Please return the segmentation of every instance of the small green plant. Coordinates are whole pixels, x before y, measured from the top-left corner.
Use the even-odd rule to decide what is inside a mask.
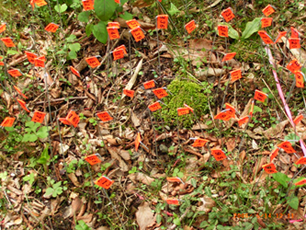
[[[76,230],[91,230],[91,228],[89,228],[87,224],[82,220],[78,221],[78,223],[75,227]]]
[[[62,181],[60,181],[56,183],[55,182],[54,180],[50,179],[50,177],[47,178],[47,179],[50,185],[51,186],[47,188],[45,194],[45,196],[50,196],[51,194],[53,198],[54,196],[54,198],[61,194],[66,190],[67,190],[67,187],[62,185]],[[64,184],[66,183],[65,181]]]
[[[93,126],[95,126],[99,123],[98,122],[96,119],[97,118],[90,118],[89,121]]]
[[[38,128],[41,124],[40,123],[36,123],[32,121],[29,121],[25,123],[26,129],[25,127],[25,132],[26,132],[23,137],[22,142],[35,142],[38,138],[42,138],[42,139],[47,137],[48,135],[48,128],[45,126],[42,127],[38,129]]]

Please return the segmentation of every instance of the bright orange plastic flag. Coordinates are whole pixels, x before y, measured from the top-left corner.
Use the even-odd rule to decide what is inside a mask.
[[[283,149],[286,153],[294,153],[296,152],[293,148],[290,142],[289,141],[285,141],[277,145],[278,147]]]
[[[107,26],[110,27],[115,27],[119,29],[120,27],[120,26],[119,22],[108,22]]]
[[[18,94],[22,96],[23,98],[28,99],[28,97],[24,95],[20,89],[16,86],[13,86],[14,88],[18,93]]]
[[[231,21],[234,17],[235,19],[235,16],[231,7],[230,7],[226,9],[221,12],[221,14],[225,20],[227,22]]]
[[[92,57],[86,58],[86,62],[88,63],[91,68],[95,68],[99,66],[100,64],[99,59],[98,61],[97,57],[93,56]]]
[[[293,59],[286,67],[287,69],[293,73],[294,73],[298,72],[301,68],[302,67],[300,63],[299,63],[297,59]]]
[[[254,99],[262,102],[265,102],[266,97],[267,99],[267,94],[264,93],[258,90],[255,90],[255,92]]]
[[[31,64],[35,64],[35,60],[37,57],[37,55],[33,53],[26,51],[25,50],[26,57],[27,55],[28,60]]]
[[[177,199],[166,199],[167,204],[172,205],[179,205],[179,200]]]
[[[156,102],[148,106],[149,109],[153,112],[154,112],[162,108],[159,102]]]
[[[79,77],[81,77],[80,74],[74,67],[70,66],[70,69],[72,73]]]
[[[258,32],[258,33],[265,44],[274,44],[274,43],[271,38],[267,33],[266,31],[261,30],[259,31]]]
[[[46,113],[38,111],[35,111],[31,121],[39,123],[42,123],[43,122],[46,115]]]
[[[18,77],[23,75],[20,71],[19,69],[14,69],[6,71],[13,77]]]
[[[228,26],[224,25],[218,25],[218,30],[219,36],[224,37],[228,37]]]
[[[157,18],[157,28],[160,29],[167,29],[168,25],[168,15],[158,15]]]
[[[123,91],[123,95],[124,94],[129,97],[133,98],[134,96],[135,91],[133,90],[124,89]]]
[[[297,30],[293,27],[289,28],[291,29],[291,37],[289,38],[300,38],[298,30]]]
[[[219,119],[225,121],[227,121],[231,119],[232,117],[232,116],[229,110],[226,110],[228,109],[222,111],[213,118],[215,119]]]
[[[94,165],[102,162],[102,158],[101,158],[100,154],[96,153],[97,154],[93,154],[88,156],[84,158],[90,165]]]
[[[135,19],[130,20],[126,21],[126,23],[132,31],[134,29],[136,28],[141,26],[140,25],[139,22]]]
[[[166,178],[168,182],[173,182],[173,183],[177,182],[182,183],[183,181],[178,177],[168,177]]]
[[[119,39],[120,37],[120,35],[117,27],[107,27],[107,31],[110,39],[111,40]]]
[[[299,71],[295,73],[296,85],[296,87],[300,88],[304,88],[304,74],[300,71]]]
[[[0,33],[3,33],[6,29],[6,24],[5,23],[1,25],[0,26]]]
[[[248,122],[249,118],[249,116],[245,116],[241,118],[238,120],[238,125],[241,126],[246,123]]]
[[[281,32],[280,31],[275,41],[275,43],[279,42],[280,41],[282,37],[286,36],[287,32],[285,31]]]
[[[297,49],[301,48],[300,39],[298,38],[290,38],[288,39],[289,43],[289,48],[292,49]]]
[[[296,187],[297,186],[306,184],[306,179],[302,179],[302,180],[295,183]]]
[[[224,152],[220,149],[211,149],[211,153],[217,161],[220,161],[227,158]]]
[[[236,52],[232,52],[234,53],[229,53],[225,54],[225,55],[222,60],[222,62],[227,61],[228,61],[234,58],[236,54]]]
[[[226,110],[229,110],[229,112],[231,115],[231,117],[235,118],[235,115],[236,111],[235,107],[227,103],[225,103],[225,106]]]
[[[159,100],[160,99],[164,97],[168,96],[168,94],[164,88],[157,88],[159,89],[154,89],[153,92],[156,96]]]
[[[268,16],[275,12],[275,8],[269,4],[269,5],[266,6],[262,11],[265,16]]]
[[[241,77],[242,79],[241,70],[242,69],[238,69],[230,72],[231,80],[233,82],[234,82],[240,79]]]
[[[41,56],[37,58],[36,57],[34,64],[36,67],[43,67],[44,69],[45,65],[45,59],[46,61],[45,56]]]
[[[275,165],[272,163],[268,163],[270,164],[266,164],[261,167],[265,170],[266,173],[270,174],[277,173],[277,171]]]
[[[274,158],[278,155],[279,150],[280,149],[276,148],[271,152],[270,157],[270,162],[272,162]]]
[[[138,42],[145,38],[145,36],[141,28],[139,27],[137,27],[135,28],[130,31],[132,34],[136,42]]]
[[[109,189],[114,182],[115,181],[113,181],[107,177],[106,176],[101,176],[97,181],[96,179],[95,184],[105,189]]]
[[[273,18],[262,18],[261,21],[261,27],[264,28],[268,27],[272,25]]]
[[[186,24],[185,27],[186,30],[188,34],[192,33],[196,28],[196,25],[195,20],[192,20]]]
[[[180,116],[184,115],[189,114],[190,111],[189,108],[183,107],[185,108],[177,108],[178,117],[179,116]]]
[[[6,117],[1,124],[0,127],[12,127],[13,123],[14,123],[15,119],[14,117]]]
[[[47,5],[47,2],[43,0],[34,0],[34,3],[39,7]]]
[[[124,50],[122,49],[116,49],[112,52],[113,56],[113,59],[116,60],[124,58]]]
[[[149,80],[151,81],[148,81],[144,83],[143,84],[145,89],[148,89],[156,87],[155,86],[155,81],[153,80]]]
[[[60,120],[63,124],[67,125],[71,125],[71,123],[65,118],[59,118],[59,122]]]
[[[76,112],[71,110],[68,114],[66,118],[66,120],[70,123],[75,127],[77,127],[78,124],[80,120],[79,116],[75,113]]]
[[[306,164],[306,157],[302,157],[297,161],[294,163],[298,165],[299,164]]]
[[[114,49],[116,50],[113,51],[119,50],[123,50],[124,54],[128,54],[127,53],[125,45],[122,45],[120,46]]]
[[[45,28],[46,31],[50,32],[55,33],[59,27],[60,26],[54,23],[49,23]]]
[[[201,147],[205,146],[205,145],[208,141],[208,140],[200,138],[196,138],[198,139],[195,139],[194,143],[191,145],[194,147]]]
[[[14,47],[15,47],[15,45],[12,39],[13,38],[7,37],[3,38],[1,38],[1,40],[5,45],[5,46],[9,48]]]
[[[137,153],[141,140],[141,137],[139,132],[138,131],[135,141],[135,149]]]
[[[82,0],[83,7],[84,11],[94,10],[94,1],[92,0]]]
[[[184,105],[184,106],[188,108],[190,111],[190,112],[194,113],[194,109],[186,104],[185,102]]]
[[[26,104],[23,100],[17,99],[17,101],[20,105],[25,111],[30,112],[29,110],[26,106]]]
[[[113,120],[113,116],[112,118],[107,111],[102,111],[104,112],[100,112],[96,114],[103,122],[107,122]]]
[[[294,122],[296,125],[304,118],[302,114],[301,114],[295,118],[294,121]]]

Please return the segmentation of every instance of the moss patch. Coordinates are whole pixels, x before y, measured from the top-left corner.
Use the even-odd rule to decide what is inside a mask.
[[[177,108],[184,107],[184,103],[185,103],[194,109],[195,113],[198,118],[202,115],[208,113],[209,109],[207,101],[208,100],[206,94],[212,87],[205,82],[203,85],[200,85],[190,81],[183,81],[176,79],[171,82],[168,86],[168,88],[173,95],[169,95],[169,96],[163,99],[166,105],[163,105],[162,113],[162,117],[166,125],[171,126],[176,126],[177,116]],[[192,114],[188,115],[179,116],[178,120],[181,127],[190,127],[196,122],[193,115]]]

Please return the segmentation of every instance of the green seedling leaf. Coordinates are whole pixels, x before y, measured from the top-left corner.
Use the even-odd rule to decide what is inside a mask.
[[[38,133],[36,133],[39,138],[43,138],[42,139],[47,137],[48,135],[48,127],[46,126],[44,126],[40,128],[37,132]]]
[[[23,181],[28,181],[30,184],[31,186],[33,184],[35,180],[35,176],[34,173],[32,173],[28,175],[24,177],[23,176]]]
[[[81,221],[78,221],[78,223],[75,227],[76,230],[90,230],[90,229],[87,225],[83,220],[79,220]]]
[[[262,111],[263,110],[259,107],[255,105],[254,106],[253,114],[257,113],[257,112],[261,113]]]
[[[291,144],[295,144],[295,141],[299,141],[300,139],[301,138],[294,133],[291,133],[287,135],[287,137],[286,135],[284,139],[287,141],[288,140]]]
[[[61,4],[63,5],[56,5],[54,8],[56,12],[61,13],[65,12],[67,9],[68,8],[66,4]]]
[[[78,20],[82,22],[87,23],[89,21],[89,17],[91,12],[89,11],[85,11],[81,12],[78,16]]]
[[[238,40],[239,38],[239,33],[234,29],[233,29],[231,25],[228,25],[229,30],[228,31],[228,35],[230,38]]]
[[[94,8],[97,16],[100,20],[105,21],[109,20],[111,18],[115,11],[117,7],[117,2],[116,4],[114,0],[95,0],[94,4]]]
[[[162,219],[162,216],[159,214],[156,215],[156,220],[157,224],[161,223]]]
[[[40,157],[37,161],[37,163],[44,164],[45,164],[49,161],[50,157],[50,154],[49,156],[48,151],[49,145],[47,144]]]
[[[77,52],[81,49],[81,45],[78,43],[72,43],[74,44],[69,44],[68,47],[71,51]]]
[[[196,187],[197,181],[193,178],[191,180],[191,184],[195,189]]]
[[[34,142],[39,138],[34,134],[25,134],[23,137],[22,142]]]
[[[7,53],[9,55],[15,55],[19,53],[18,51],[14,50],[8,50]]]
[[[172,16],[175,14],[180,12],[177,8],[173,3],[171,3],[170,8],[168,11],[168,13]]]
[[[104,44],[106,44],[108,37],[108,36],[105,23],[101,21],[99,23],[93,26],[93,30],[92,31],[94,35],[97,39],[99,41]]]
[[[182,225],[181,224],[181,223],[179,218],[175,218],[173,221],[174,224],[178,226]]]
[[[125,20],[129,20],[133,19],[133,15],[129,13],[126,11],[125,10],[124,14],[122,14],[119,16]]]
[[[260,30],[261,26],[261,18],[257,17],[259,18],[256,18],[252,21],[247,23],[246,26],[245,30],[242,33],[241,39],[246,39],[250,37],[251,35]]]
[[[92,24],[87,24],[85,30],[87,37],[89,37],[91,35],[94,25]]]
[[[74,51],[70,51],[68,54],[68,58],[71,59],[76,59],[77,57],[77,53]]]
[[[298,197],[294,196],[295,197],[289,197],[287,201],[289,206],[294,209],[297,210],[299,205],[299,201]]]
[[[274,179],[275,180],[279,183],[284,187],[286,188],[288,187],[288,183],[290,180],[290,179],[286,174],[279,172],[272,174],[272,176]]]
[[[69,42],[74,42],[76,40],[76,36],[73,34],[70,35],[70,36],[66,38],[66,41]]]

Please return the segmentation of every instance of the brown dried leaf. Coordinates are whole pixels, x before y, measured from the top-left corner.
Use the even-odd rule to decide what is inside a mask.
[[[236,143],[238,143],[239,143],[240,137],[237,141],[237,142],[236,141],[236,138],[229,138],[226,142],[226,144],[228,152],[230,152],[235,149],[236,145]]]
[[[259,160],[257,160],[257,161],[254,168],[253,169],[253,174],[257,174],[261,169],[262,171],[262,167],[267,161],[267,157],[263,157]]]
[[[152,211],[147,202],[144,203],[138,207],[138,211],[136,213],[136,219],[140,230],[146,230],[146,227],[154,222],[154,215]]]
[[[283,121],[276,125],[274,128],[272,127],[265,131],[263,133],[267,139],[275,138],[279,138],[281,135],[285,127],[289,122],[289,120],[284,120],[286,121]]]
[[[127,177],[130,179],[135,183],[137,183],[137,181],[147,185],[150,185],[154,180],[154,179],[142,173],[138,172],[138,173],[131,174]]]
[[[198,38],[200,39],[195,39],[189,40],[189,43],[190,49],[198,50],[202,50],[204,48],[206,50],[211,50],[212,48],[212,41],[208,40],[204,38]]]

